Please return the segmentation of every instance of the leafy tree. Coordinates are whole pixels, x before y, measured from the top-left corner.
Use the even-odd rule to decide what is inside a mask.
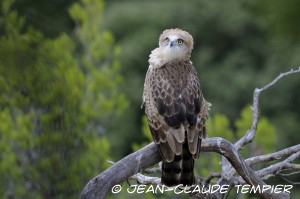
[[[11,10],[12,0],[4,0],[2,4],[0,26],[4,33],[0,39],[0,87],[1,91],[0,98],[0,167],[1,183],[0,194],[6,198],[77,198],[79,193],[89,178],[108,166],[106,162],[108,158],[109,146],[107,139],[103,135],[103,122],[121,113],[127,105],[125,98],[117,89],[122,80],[119,71],[120,65],[118,59],[119,49],[115,44],[112,34],[101,28],[101,11],[103,7],[103,2],[94,0],[84,1],[80,4],[74,4],[70,10],[71,15],[78,23],[76,39],[64,34],[54,39],[45,38],[42,33],[31,27],[25,26],[25,20],[15,11]],[[95,16],[98,20],[94,21]]]

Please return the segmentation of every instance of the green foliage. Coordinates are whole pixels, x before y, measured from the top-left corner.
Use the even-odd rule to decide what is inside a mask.
[[[229,141],[233,141],[233,132],[230,127],[230,122],[228,118],[226,115],[220,114],[215,114],[212,118],[208,120],[206,124],[207,132],[209,132],[209,137],[222,137],[228,139]]]
[[[257,131],[255,139],[256,150],[260,150],[260,153],[264,154],[274,152],[276,148],[275,147],[275,146],[277,139],[275,127],[271,125],[267,118],[263,117],[259,119],[257,127]],[[247,106],[247,107],[242,110],[241,116],[235,123],[237,130],[237,135],[240,139],[251,126],[252,124],[252,110],[250,109],[250,105]],[[254,155],[258,155],[256,154],[251,154]],[[253,143],[252,146],[253,148]]]
[[[113,36],[108,31],[97,28],[90,32],[90,27],[101,24],[101,10],[98,6],[92,13],[90,9],[99,4],[99,1],[83,1],[82,5],[75,4],[70,11],[75,20],[78,20],[77,14],[84,13],[93,14],[81,20],[81,26],[76,27],[80,33],[77,38],[73,39],[65,33],[54,39],[45,38],[39,31],[24,26],[24,18],[20,17],[15,11],[10,11],[9,5],[10,1],[4,1],[2,8],[1,25],[5,33],[0,39],[0,79],[1,83],[0,106],[0,165],[1,183],[0,194],[6,198],[77,198],[79,192],[90,177],[108,167],[107,161],[109,150],[108,140],[103,135],[101,121],[120,114],[127,105],[125,98],[117,89],[122,80],[119,74],[120,66],[118,59],[119,49],[114,42]],[[77,48],[83,46],[82,50],[78,51]],[[98,21],[94,21],[93,17],[97,17]],[[80,9],[77,13],[78,5]]]
[[[286,40],[295,41],[299,40],[298,36],[300,33],[300,27],[295,24],[299,24],[300,16],[298,9],[300,5],[299,1],[295,0],[290,0],[287,2],[282,1],[278,0],[268,0],[264,1],[255,1],[255,6],[258,7],[259,13],[260,14],[265,18],[268,23],[274,27],[277,35],[282,38]]]

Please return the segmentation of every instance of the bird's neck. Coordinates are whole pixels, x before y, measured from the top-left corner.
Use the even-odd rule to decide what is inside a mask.
[[[149,67],[159,68],[163,66],[169,62],[180,62],[185,61],[189,62],[190,61],[190,57],[189,55],[177,56],[173,56],[169,54],[165,51],[160,48],[157,48],[153,50],[150,55],[149,62],[150,66]]]

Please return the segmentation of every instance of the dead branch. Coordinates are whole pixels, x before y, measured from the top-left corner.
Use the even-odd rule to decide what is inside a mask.
[[[155,177],[151,177],[143,175],[139,173],[136,174],[130,177],[130,179],[133,179],[137,181],[139,185],[140,184],[149,185],[151,184],[156,185],[161,185],[161,178]]]
[[[286,157],[290,155],[299,151],[300,151],[300,144],[294,146],[287,148],[286,148],[280,151],[273,153],[270,154],[253,157],[246,160],[247,164],[250,166],[254,164],[271,161],[276,160],[278,160]]]
[[[149,168],[142,170],[142,173],[150,174],[151,173],[161,173],[162,169],[161,171],[161,167],[156,167],[152,168]]]
[[[105,171],[91,180],[85,187],[81,194],[81,199],[88,199],[105,198],[107,194],[111,191],[111,188],[115,185],[125,181],[129,178],[135,179],[144,184],[144,183],[148,184],[151,182],[155,184],[159,182],[157,178],[145,178],[141,175],[134,175],[142,169],[153,165],[157,163],[161,160],[158,150],[155,144],[151,143],[145,147],[113,164],[110,168]],[[226,157],[233,166],[237,172],[248,184],[256,186],[261,186],[265,184],[254,171],[250,168],[239,154],[235,148],[233,144],[226,140],[221,138],[209,138],[204,140],[202,145],[201,150],[205,152],[216,152]],[[282,196],[278,194],[273,194],[269,192],[261,193],[261,197],[266,199],[273,198],[288,198],[288,196]]]
[[[119,184],[125,181],[138,172],[142,169],[150,167],[157,163],[161,161],[161,157],[155,144],[151,143],[145,147],[125,157],[119,161],[115,163],[109,168],[88,182],[81,193],[80,198],[83,199],[95,199],[97,198],[104,199],[111,190],[114,185]]]
[[[297,158],[300,156],[300,151],[296,152],[298,153],[295,153],[283,161],[270,166],[260,170],[260,171],[257,172],[259,176],[263,176],[268,174],[272,174],[277,172],[285,168],[293,168],[290,166],[294,164],[289,164],[292,162]]]
[[[262,179],[266,180],[271,177],[274,177],[282,171],[286,169],[300,169],[297,164],[293,164],[289,163],[292,162],[297,158],[300,156],[300,151],[298,151],[290,156],[286,159],[280,162],[269,166],[258,171],[256,171],[256,174]],[[246,182],[240,177],[234,179],[234,184],[246,184]]]
[[[252,118],[252,125],[251,127],[243,137],[235,143],[235,147],[239,150],[240,149],[245,145],[253,141],[254,137],[255,139],[257,124],[258,124],[259,104],[259,97],[261,93],[277,83],[279,80],[287,76],[292,74],[299,73],[300,71],[300,67],[297,69],[291,69],[290,71],[282,73],[279,75],[272,81],[263,87],[261,88],[257,88],[254,90],[253,101],[252,109],[253,113]]]
[[[254,91],[253,97],[252,114],[252,123],[251,127],[245,134],[242,138],[237,141],[234,145],[237,150],[239,150],[244,146],[249,143],[252,142],[256,135],[256,130],[258,122],[259,108],[259,98],[261,93],[277,83],[279,80],[287,76],[292,74],[299,73],[300,71],[300,66],[296,69],[292,69],[289,71],[282,73],[279,75],[272,81],[263,87],[261,88],[256,88]],[[223,157],[222,158],[222,176],[227,180],[228,180],[233,177],[234,173],[235,172],[231,172],[232,168],[232,167],[228,161]]]
[[[266,162],[270,161],[277,160],[284,158],[297,152],[300,151],[300,144],[293,146],[270,154],[262,155],[249,158],[244,161],[250,166],[254,165],[255,164]],[[236,172],[234,168],[233,168],[228,172],[227,176],[232,176],[236,174]]]

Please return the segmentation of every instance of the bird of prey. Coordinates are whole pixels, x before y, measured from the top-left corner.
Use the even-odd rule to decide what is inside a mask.
[[[211,104],[204,99],[200,86],[196,71],[190,59],[193,46],[193,38],[188,32],[178,29],[167,29],[160,35],[159,42],[159,47],[153,50],[149,57],[149,67],[145,78],[142,107],[144,106],[149,126],[154,142],[158,145],[160,153],[162,157],[162,175],[161,182],[167,186],[174,186],[179,184],[188,185],[192,185],[195,183],[194,168],[194,160],[199,157],[201,143],[201,139],[207,137],[205,123],[209,116],[208,112]]]

